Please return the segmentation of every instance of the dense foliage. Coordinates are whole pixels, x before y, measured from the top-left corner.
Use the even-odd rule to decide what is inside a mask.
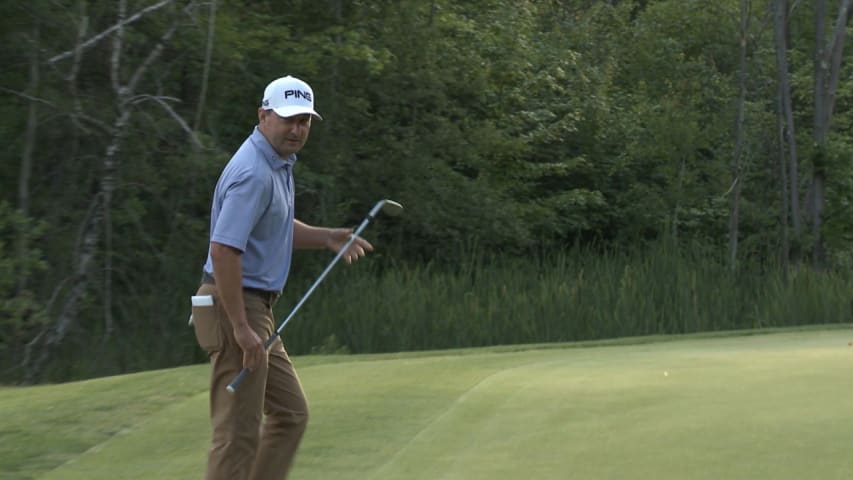
[[[291,73],[312,83],[324,122],[317,122],[297,167],[298,217],[321,225],[353,225],[380,197],[400,200],[407,212],[399,219],[378,221],[367,236],[382,248],[373,258],[377,278],[390,267],[449,271],[469,263],[472,250],[488,258],[527,256],[554,258],[573,245],[594,252],[632,251],[665,241],[723,258],[733,235],[740,241],[731,273],[759,283],[766,268],[814,268],[836,279],[833,302],[846,297],[853,260],[853,167],[851,49],[844,50],[830,131],[825,142],[815,141],[815,10],[812,3],[759,0],[534,1],[481,0],[277,2],[273,1],[118,0],[113,2],[35,0],[0,4],[2,33],[0,84],[0,166],[0,378],[34,381],[171,365],[199,359],[184,321],[206,251],[211,190],[222,167],[253,126],[263,87],[274,78]],[[785,3],[794,126],[785,124],[780,101],[772,3]],[[292,272],[295,287],[316,275],[327,256],[303,253]],[[800,177],[792,177],[782,131],[794,132]],[[820,211],[810,204],[816,171],[825,185]],[[824,16],[829,40],[837,11],[832,1]],[[642,327],[622,334],[684,330]],[[814,311],[803,313],[803,323],[823,319]],[[785,296],[799,291],[755,289]],[[826,321],[852,314],[843,307]],[[305,344],[335,333],[333,326]],[[730,326],[749,325],[749,319],[731,320]],[[81,373],[76,364],[101,365]],[[817,228],[793,229],[800,220]],[[381,287],[406,289],[404,281]],[[735,203],[739,222],[730,222]],[[795,210],[788,198],[803,200]]]

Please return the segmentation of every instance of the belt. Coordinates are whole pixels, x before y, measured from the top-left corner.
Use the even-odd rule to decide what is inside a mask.
[[[259,296],[272,306],[280,296],[282,292],[268,290],[252,287],[243,286],[243,292]],[[214,277],[205,272],[203,272],[201,283],[211,285],[215,285]]]

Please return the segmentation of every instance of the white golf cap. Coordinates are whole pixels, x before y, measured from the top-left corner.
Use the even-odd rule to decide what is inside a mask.
[[[288,117],[308,113],[322,120],[322,118],[314,109],[314,98],[313,91],[309,85],[303,81],[289,75],[273,81],[266,87],[262,102],[262,108],[266,110],[272,110],[278,115],[282,117]]]

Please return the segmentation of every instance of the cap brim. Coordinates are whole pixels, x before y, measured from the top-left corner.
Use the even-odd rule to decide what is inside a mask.
[[[303,114],[310,114],[320,120],[322,120],[322,118],[317,112],[310,108],[301,106],[291,106],[287,107],[282,107],[269,109],[274,111],[278,115],[285,118]]]

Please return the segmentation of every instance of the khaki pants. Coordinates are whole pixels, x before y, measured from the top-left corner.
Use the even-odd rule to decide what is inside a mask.
[[[308,421],[308,407],[300,382],[280,339],[276,340],[268,351],[267,362],[247,376],[233,394],[226,392],[226,385],[242,370],[242,351],[234,339],[232,327],[218,299],[215,285],[203,284],[196,295],[214,295],[214,307],[193,307],[193,323],[199,345],[208,352],[211,363],[210,400],[210,414],[212,429],[212,443],[209,453],[206,480],[270,480],[286,478]],[[244,291],[244,301],[250,327],[265,341],[276,330],[270,303],[259,294]]]

